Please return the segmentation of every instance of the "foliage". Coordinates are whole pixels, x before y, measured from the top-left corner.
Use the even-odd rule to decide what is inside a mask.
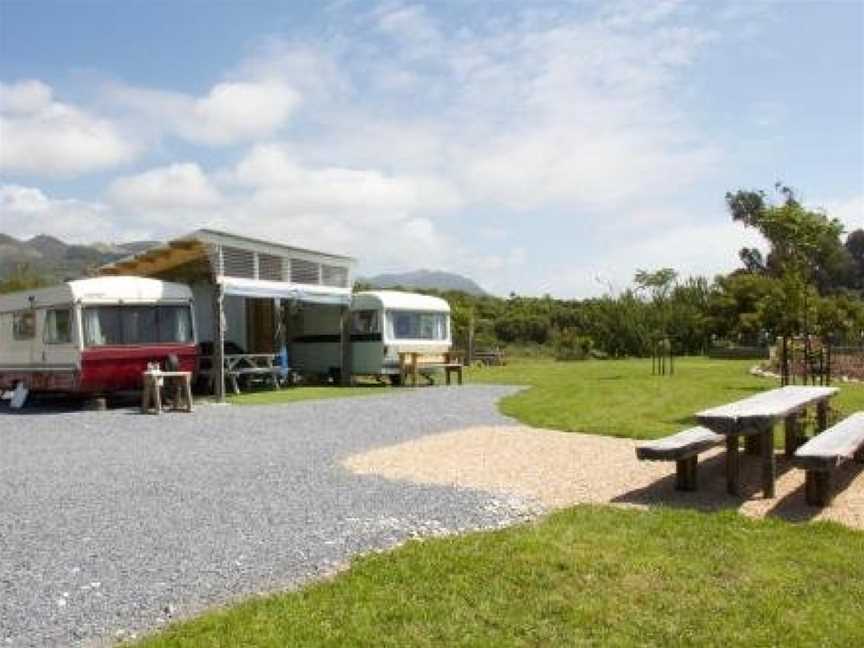
[[[137,644],[142,648],[329,646],[677,646],[862,645],[864,638],[860,615],[864,591],[864,534],[829,523],[794,525],[777,519],[753,520],[729,511],[711,516],[695,511],[658,508],[646,511],[608,507],[580,506],[556,513],[540,521],[493,532],[409,542],[395,551],[354,559],[348,571],[297,591],[252,599],[230,608],[213,610],[193,620],[177,623]]]
[[[0,294],[13,292],[46,286],[50,283],[47,278],[37,273],[28,264],[20,264],[16,268],[9,276],[0,281]]]
[[[842,243],[843,224],[838,220],[823,213],[806,209],[798,200],[793,189],[778,183],[775,188],[780,198],[779,204],[769,204],[763,191],[740,191],[726,194],[726,201],[733,220],[758,230],[770,244],[770,250],[767,258],[762,262],[761,255],[746,247],[739,255],[751,271],[763,271],[775,277],[794,275],[806,282],[814,282],[821,293],[833,292],[840,288],[852,287],[850,282],[853,275],[853,260],[849,250]]]
[[[575,329],[570,328],[566,328],[554,334],[555,359],[561,361],[585,360],[590,357],[594,346],[593,341],[590,337],[579,335]]]

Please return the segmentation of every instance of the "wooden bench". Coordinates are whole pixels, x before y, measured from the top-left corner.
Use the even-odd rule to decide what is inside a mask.
[[[831,487],[831,473],[835,468],[849,460],[855,459],[860,462],[864,462],[864,412],[858,412],[819,434],[797,449],[792,458],[792,464],[806,471],[805,493],[807,503],[813,506],[828,506],[833,498],[833,491]]]
[[[435,382],[428,377],[428,371],[440,370],[444,371],[447,386],[451,384],[451,374],[456,373],[459,385],[463,384],[463,364],[456,353],[450,352],[431,354],[416,352],[399,352],[401,384],[405,385],[410,377],[412,386],[416,386],[418,381],[418,375],[423,375],[431,383]]]
[[[676,461],[676,482],[675,486],[676,490],[692,491],[697,489],[697,468],[698,454],[713,447],[724,444],[725,437],[706,428],[697,426],[667,437],[641,445],[636,448],[636,455],[639,460],[657,461]]]

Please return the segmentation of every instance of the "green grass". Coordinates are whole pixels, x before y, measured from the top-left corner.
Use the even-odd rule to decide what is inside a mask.
[[[753,521],[733,513],[707,514],[678,510],[635,511],[610,508],[576,507],[537,523],[497,532],[411,543],[391,553],[358,558],[348,573],[293,593],[257,599],[177,625],[140,643],[141,648],[329,646],[394,646],[717,645],[864,645],[864,534],[826,523],[794,526],[777,520]]]
[[[387,393],[388,387],[384,385],[372,384],[365,384],[352,387],[330,386],[299,386],[275,390],[270,389],[226,396],[227,402],[238,405],[272,405],[303,401],[373,395]]]
[[[529,389],[504,399],[499,406],[502,412],[532,426],[640,439],[658,438],[678,431],[694,423],[693,414],[699,410],[733,401],[779,385],[776,381],[748,375],[753,361],[713,360],[702,358],[683,358],[676,360],[674,376],[651,376],[651,360],[620,360],[569,362],[536,359],[521,361],[517,359],[506,366],[467,370],[467,380],[473,382],[529,385]],[[841,394],[831,402],[842,414],[864,409],[864,385],[841,385]]]

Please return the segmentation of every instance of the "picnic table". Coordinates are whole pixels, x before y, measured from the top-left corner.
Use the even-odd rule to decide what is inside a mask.
[[[423,375],[431,382],[427,372],[435,370],[444,370],[446,385],[451,385],[451,373],[456,373],[459,386],[463,381],[463,365],[458,353],[453,352],[437,353],[399,352],[400,378],[403,385],[407,385],[410,377],[412,386],[418,386],[418,375]]]
[[[164,385],[167,389],[170,382],[173,386],[172,409],[193,412],[193,404],[191,388],[191,379],[192,373],[187,371],[164,371],[153,366],[143,373],[142,378],[143,387],[141,409],[142,413],[148,413],[152,411],[156,414],[162,414],[162,402],[161,389]]]
[[[729,404],[698,412],[696,417],[701,425],[726,438],[726,466],[727,492],[736,495],[741,494],[739,443],[741,436],[748,440],[748,449],[758,449],[762,460],[762,489],[765,498],[775,497],[776,466],[773,443],[773,426],[781,419],[785,421],[785,451],[787,456],[791,456],[801,441],[800,416],[807,408],[815,405],[817,409],[817,427],[820,432],[828,427],[828,400],[839,392],[837,388],[824,387],[788,386],[764,392]],[[758,446],[753,445],[752,441],[758,441]]]
[[[277,357],[274,353],[244,354],[227,354],[223,356],[225,379],[229,381],[235,394],[240,394],[240,386],[239,382],[240,378],[258,379],[263,378],[271,381],[274,388],[279,389],[279,377],[284,373],[284,369],[277,364]],[[207,379],[212,387],[217,375],[215,356],[206,355],[199,358],[199,375]]]

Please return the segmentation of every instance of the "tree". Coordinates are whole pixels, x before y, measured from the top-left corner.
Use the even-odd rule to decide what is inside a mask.
[[[20,264],[16,268],[8,277],[0,282],[0,294],[41,287],[49,284],[47,278],[34,272],[28,264]]]
[[[767,201],[765,192],[740,190],[735,193],[726,193],[726,203],[734,220],[759,231],[770,244],[769,256],[763,260],[760,254],[753,254],[753,249],[745,248],[739,254],[749,271],[763,271],[778,278],[789,273],[800,275],[807,283],[814,283],[821,293],[833,292],[849,284],[852,265],[849,252],[840,241],[844,226],[840,221],[821,212],[806,209],[798,200],[794,190],[779,183],[775,187],[780,202],[772,204]]]
[[[825,213],[805,209],[790,187],[778,183],[774,186],[780,201],[769,204],[763,191],[740,191],[726,194],[726,201],[733,220],[758,230],[770,244],[770,251],[764,263],[758,264],[759,259],[746,249],[739,254],[749,269],[757,269],[760,264],[766,273],[778,279],[759,309],[762,321],[773,333],[785,336],[810,333],[814,324],[816,295],[813,287],[824,295],[850,284],[851,255],[841,242],[844,225],[837,219],[829,218]]]
[[[859,290],[864,289],[864,229],[857,229],[849,234],[845,243],[845,247],[850,257],[852,264],[854,276],[852,287]]]

